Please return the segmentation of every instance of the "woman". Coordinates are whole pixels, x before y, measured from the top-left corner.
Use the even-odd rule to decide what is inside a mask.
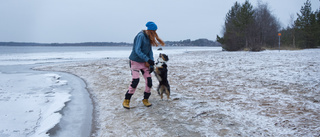
[[[158,46],[160,42],[163,47],[165,45],[163,41],[159,38],[156,32],[157,28],[157,25],[153,22],[149,22],[146,24],[147,30],[142,31],[137,34],[134,40],[133,47],[131,54],[129,57],[130,61],[130,66],[132,78],[131,85],[130,83],[129,88],[125,95],[125,99],[123,103],[123,107],[129,109],[130,109],[129,103],[132,96],[134,94],[137,87],[139,83],[139,73],[141,72],[146,82],[145,83],[144,99],[142,101],[144,105],[148,107],[152,105],[148,100],[151,94],[150,89],[151,91],[152,84],[151,73],[153,72],[154,68],[154,60],[153,56],[152,45],[154,46]]]

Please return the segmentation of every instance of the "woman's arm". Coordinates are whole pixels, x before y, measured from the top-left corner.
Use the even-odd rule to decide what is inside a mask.
[[[144,60],[146,62],[150,59],[147,55],[143,53],[141,49],[142,43],[144,36],[143,34],[139,34],[137,37],[135,44],[135,49],[134,47],[135,52],[139,57],[140,58]]]

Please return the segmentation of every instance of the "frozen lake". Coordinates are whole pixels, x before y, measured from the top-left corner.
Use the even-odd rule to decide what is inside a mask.
[[[98,59],[113,58],[127,58],[130,54],[132,47],[96,47],[98,46],[92,47],[85,47],[81,46],[77,47],[73,46],[66,47],[58,46],[16,46],[0,46],[0,65],[36,64],[43,63],[50,63],[71,61],[92,60]],[[166,52],[168,54],[174,54],[187,52],[191,51],[212,50],[221,50],[221,47],[162,47]],[[154,53],[162,52],[161,51],[157,51],[158,47],[153,47]]]

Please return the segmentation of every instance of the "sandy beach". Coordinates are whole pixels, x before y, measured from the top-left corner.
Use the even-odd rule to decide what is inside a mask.
[[[83,61],[71,63],[61,63],[39,67],[35,69],[66,72],[79,76],[86,82],[88,90],[94,103],[94,125],[91,136],[103,137],[110,136],[320,136],[320,130],[320,62],[320,49],[313,50],[286,51],[242,52],[198,51],[169,55],[169,72],[168,77],[171,87],[171,100],[161,100],[155,90],[158,83],[153,74],[153,87],[150,99],[153,106],[148,108],[144,106],[141,101],[143,96],[144,80],[141,78],[138,88],[131,100],[131,104],[134,108],[129,110],[122,108],[122,102],[126,91],[130,83],[131,77],[128,64],[128,59],[120,58],[112,58],[89,61]]]

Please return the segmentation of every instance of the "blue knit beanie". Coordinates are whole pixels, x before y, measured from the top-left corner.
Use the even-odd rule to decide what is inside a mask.
[[[154,22],[149,21],[149,23],[148,21],[146,25],[147,29],[148,30],[157,30],[157,26]]]

